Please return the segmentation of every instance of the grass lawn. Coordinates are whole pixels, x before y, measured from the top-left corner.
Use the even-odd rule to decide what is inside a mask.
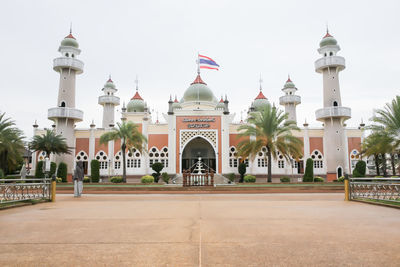
[[[86,184],[85,182],[84,187],[164,187],[164,185],[162,184]],[[57,184],[57,187],[73,187],[73,184]]]
[[[344,184],[342,183],[291,183],[277,183],[271,184],[273,183],[267,184],[260,184],[245,183],[241,184],[236,184],[236,186],[243,187],[301,187],[320,186],[339,186],[344,187]]]
[[[50,200],[46,199],[31,199],[33,200],[28,200],[18,201],[14,202],[0,203],[0,210],[3,209],[13,207],[23,206],[31,204],[32,205],[40,203],[47,202]]]
[[[381,200],[373,199],[358,198],[354,200],[357,200],[365,202],[380,204],[395,206],[399,207],[400,209],[400,199],[399,199],[396,201]]]

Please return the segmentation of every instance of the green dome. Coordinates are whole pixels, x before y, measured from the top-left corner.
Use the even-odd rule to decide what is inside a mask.
[[[116,88],[115,85],[111,79],[109,79],[104,86],[104,88],[110,88],[115,89]]]
[[[324,36],[319,45],[321,46],[319,47],[322,47],[330,45],[337,45],[337,40],[327,32],[328,33]]]
[[[127,106],[127,111],[130,112],[144,112],[145,105],[143,100],[137,99],[133,99],[131,100],[130,100]]]
[[[269,101],[267,99],[259,98],[260,99],[255,99],[253,103],[254,108],[258,111],[262,110],[263,109],[268,105],[270,105]]]
[[[181,104],[179,102],[175,102],[172,104],[172,108],[175,109],[180,109],[181,108]]]
[[[201,101],[216,102],[216,99],[211,90],[207,85],[207,84],[202,81],[200,77],[200,75],[198,75],[196,79],[186,90],[184,94],[183,99],[184,102],[195,101]]]
[[[75,48],[79,48],[79,45],[75,38],[71,35],[73,34],[70,34],[64,38],[61,42],[61,46],[70,46]]]

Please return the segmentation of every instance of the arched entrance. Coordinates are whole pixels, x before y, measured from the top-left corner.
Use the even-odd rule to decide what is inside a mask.
[[[339,166],[337,169],[337,179],[339,179],[342,175],[343,177],[343,172],[342,167]]]
[[[189,141],[186,145],[183,150],[182,155],[182,171],[190,168],[192,169],[200,157],[205,166],[203,167],[211,169],[215,172],[217,168],[216,163],[216,155],[214,149],[210,143],[205,139],[201,137],[196,137]]]

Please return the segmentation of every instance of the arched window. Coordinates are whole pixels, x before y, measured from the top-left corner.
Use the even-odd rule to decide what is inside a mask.
[[[283,155],[281,155],[281,154],[278,150],[277,155],[278,153],[278,168],[283,169],[281,168],[285,168],[285,161]]]
[[[74,54],[71,54],[71,57],[74,58]]]
[[[141,154],[137,149],[133,148],[132,150],[127,152],[127,168],[140,168],[141,166]]]
[[[326,54],[325,52],[324,57],[327,57],[327,53]]]
[[[317,150],[314,150],[311,155],[312,160],[313,158],[314,168],[323,168],[323,156],[321,152]]]
[[[80,152],[76,154],[76,161],[88,161],[88,156],[86,152],[82,150],[81,152],[80,150]]]
[[[328,55],[333,56],[333,52],[329,52],[331,53]]]
[[[338,106],[338,105],[337,101],[334,101],[333,104],[333,106]]]
[[[267,151],[266,147],[262,147],[262,148],[258,153],[256,159],[257,157],[257,166],[260,167],[267,167],[268,164],[267,159]]]
[[[353,170],[354,169],[356,164],[359,160],[360,158],[358,150],[354,149],[353,149],[350,154],[351,169]]]
[[[229,157],[229,166],[232,168],[237,168],[240,163],[242,158],[238,156],[236,148],[233,145],[231,148],[230,146]],[[249,160],[247,157],[244,161],[244,162],[246,165],[246,167],[249,167]]]
[[[157,162],[161,162],[164,166],[166,169],[168,166],[168,149],[167,147],[163,147],[160,151],[155,147],[152,147],[149,151],[149,166],[151,169],[152,164]]]
[[[107,154],[103,151],[99,151],[96,155],[96,157],[95,157],[100,163],[100,170],[103,170],[108,169],[108,159]]]
[[[60,107],[65,107],[66,105],[66,104],[63,100],[60,105]]]
[[[64,55],[67,57],[69,57],[69,54],[67,53]]]
[[[46,156],[46,152],[44,151],[42,151],[39,155],[38,157],[39,161],[43,161],[44,160]]]

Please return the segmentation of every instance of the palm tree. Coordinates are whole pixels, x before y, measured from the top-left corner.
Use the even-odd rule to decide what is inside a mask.
[[[268,177],[267,182],[271,182],[272,180],[271,166],[272,158],[276,159],[278,155],[278,151],[287,161],[292,157],[298,160],[302,155],[303,142],[297,137],[293,136],[292,131],[300,131],[294,121],[287,121],[288,115],[282,111],[268,104],[263,110],[251,113],[247,124],[239,127],[239,131],[243,131],[238,136],[245,137],[249,137],[249,140],[241,141],[238,145],[238,153],[244,158],[249,157],[252,161],[263,146],[267,148],[267,159]],[[255,141],[250,138],[255,136]]]
[[[35,151],[43,151],[46,153],[46,157],[50,157],[50,154],[53,153],[58,155],[61,154],[70,154],[71,152],[66,142],[66,139],[61,135],[57,135],[55,132],[51,130],[47,130],[45,134],[39,135],[34,136],[30,144],[31,149]]]
[[[24,137],[22,131],[15,127],[15,122],[9,118],[5,118],[5,112],[0,115],[0,167],[6,174],[10,169],[14,169],[21,160],[22,162],[22,154],[24,150],[24,146],[23,141]]]
[[[138,125],[131,122],[124,122],[120,123],[117,123],[117,128],[112,129],[111,131],[103,134],[100,138],[100,144],[106,144],[112,140],[116,140],[121,139],[121,150],[123,161],[123,180],[126,184],[126,149],[130,150],[134,148],[141,152],[145,151],[144,150],[144,145],[147,141],[146,137],[138,130]]]

